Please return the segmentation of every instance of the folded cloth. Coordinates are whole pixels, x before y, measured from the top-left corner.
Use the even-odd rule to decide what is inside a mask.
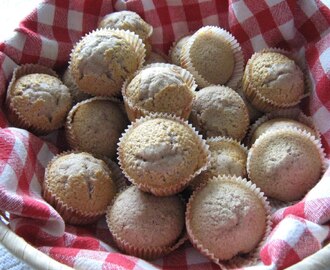
[[[266,47],[278,47],[292,51],[302,60],[306,60],[306,73],[311,83],[311,92],[309,100],[304,101],[303,110],[312,116],[321,134],[325,152],[330,155],[330,119],[330,94],[328,90],[330,83],[330,9],[319,0],[274,0],[218,1],[214,0],[166,1],[146,1],[138,0],[118,1],[106,1],[79,0],[63,1],[47,0],[22,21],[12,38],[0,44],[0,97],[3,101],[8,82],[15,67],[24,63],[38,63],[61,71],[66,66],[72,46],[85,34],[95,28],[101,17],[113,11],[126,9],[135,11],[154,27],[152,42],[154,48],[163,53],[167,53],[173,41],[182,35],[195,30],[204,25],[219,25],[232,33],[240,43],[246,60],[256,51]],[[91,226],[85,227],[66,226],[59,214],[41,197],[41,187],[45,166],[50,159],[61,150],[60,142],[61,132],[56,132],[50,136],[39,138],[25,130],[9,127],[4,110],[0,110],[0,210],[11,213],[10,227],[18,235],[51,257],[63,263],[78,269],[149,269],[216,269],[216,265],[200,254],[188,243],[168,256],[150,263],[140,259],[122,254],[115,249],[104,219]],[[320,249],[329,241],[330,203],[330,172],[328,169],[316,187],[312,189],[302,201],[274,213],[272,218],[274,223],[272,232],[260,253],[260,264],[250,269],[283,269],[299,261]]]

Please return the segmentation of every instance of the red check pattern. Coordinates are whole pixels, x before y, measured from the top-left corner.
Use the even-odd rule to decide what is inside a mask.
[[[246,61],[252,53],[266,47],[279,47],[295,51],[302,59],[306,58],[307,73],[311,80],[312,90],[309,100],[304,101],[303,109],[313,117],[322,135],[322,140],[326,153],[330,155],[330,95],[329,91],[330,79],[330,9],[320,0],[235,0],[227,1],[205,0],[152,0],[148,1],[136,0],[97,0],[46,0],[21,22],[10,40],[0,43],[0,97],[3,102],[8,82],[15,66],[25,63],[37,63],[51,67],[59,71],[66,66],[72,46],[86,33],[94,29],[101,17],[113,11],[126,9],[136,11],[155,28],[152,40],[155,50],[167,53],[173,41],[182,35],[196,30],[204,25],[218,25],[230,31],[241,44]],[[39,138],[24,130],[8,127],[5,113],[0,107],[0,210],[11,212],[10,227],[17,234],[48,255],[65,264],[80,269],[160,269],[218,269],[218,267],[198,252],[188,243],[171,254],[161,259],[151,262],[121,254],[115,249],[104,219],[92,226],[86,227],[66,226],[57,212],[41,198],[41,185],[46,164],[62,147],[57,141],[61,134],[56,133],[44,138]],[[327,170],[320,182],[309,192],[303,200],[290,207],[282,208],[273,214],[273,230],[260,253],[261,266],[257,269],[282,269],[295,263],[320,249],[330,238],[330,170]]]

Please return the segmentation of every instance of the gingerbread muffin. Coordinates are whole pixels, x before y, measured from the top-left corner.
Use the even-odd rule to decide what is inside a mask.
[[[45,179],[43,185],[43,198],[53,206],[67,223],[72,224],[88,224],[94,222],[104,215],[108,206],[116,193],[116,188],[111,178],[111,172],[105,163],[101,160],[94,158],[91,154],[82,152],[74,152],[70,153],[64,153],[57,156],[48,164],[45,173]]]
[[[255,262],[258,256],[258,251],[262,242],[267,236],[270,230],[270,213],[269,205],[265,198],[257,187],[244,179],[231,176],[219,176],[213,178],[194,192],[190,198],[187,205],[186,218],[186,227],[189,238],[195,248],[214,262],[221,265],[229,266],[233,264],[238,267],[246,266]]]
[[[57,76],[53,70],[39,65],[28,64],[19,67],[15,70],[11,81],[8,87],[6,101],[6,105],[10,121],[17,126],[28,130],[40,135],[45,135],[63,126],[66,116],[72,105],[72,99],[69,90]]]
[[[118,154],[119,164],[127,178],[142,190],[158,196],[165,196],[174,194],[182,191],[197,174],[206,169],[209,162],[209,153],[206,143],[189,124],[178,118],[169,115],[155,114],[138,120],[132,123],[123,135],[119,142]]]
[[[167,254],[175,249],[185,241],[185,232],[184,213],[185,209],[184,204],[178,196],[158,197],[148,193],[143,192],[135,186],[131,186],[119,194],[108,208],[106,218],[109,229],[112,234],[115,241],[120,249],[127,254],[146,259],[153,259]]]
[[[241,97],[231,88],[223,86],[210,86],[202,89],[196,93],[196,97],[193,103],[190,119],[193,125],[202,133],[204,137],[221,136],[227,136],[238,140],[242,140],[246,133],[249,125],[249,116],[247,108]]]
[[[145,56],[145,49],[141,39],[136,35],[133,32],[115,29],[101,29],[85,35],[75,46],[71,54],[70,63],[70,72],[75,82],[81,91],[85,92],[92,95],[107,96],[112,96],[119,95],[123,84],[126,79],[138,69],[142,67]]]
[[[153,113],[165,113],[172,114],[187,119],[191,111],[193,101],[195,97],[195,91],[196,85],[193,76],[187,71],[177,66],[169,64],[151,64],[140,70],[132,78],[125,82],[122,92],[127,113],[130,120],[133,121],[137,118]]]
[[[128,124],[128,120],[124,110],[123,106],[119,100],[102,97],[95,97],[76,104],[69,112],[66,123],[66,136],[70,146],[73,150],[85,151],[100,157],[103,155],[113,159],[116,157],[117,144],[122,133]]]
[[[298,65],[291,59],[282,53],[265,50],[253,55],[249,60],[245,68],[242,84],[244,93],[250,101],[254,107],[263,112],[269,112],[278,109],[291,107],[299,103],[304,96],[304,76]]]
[[[278,130],[265,132],[255,142],[249,151],[247,162],[247,169],[250,180],[260,187],[263,192],[268,196],[283,201],[292,201],[300,199],[318,182],[324,170],[324,155],[320,141],[310,134],[305,131],[293,128],[287,128]]]

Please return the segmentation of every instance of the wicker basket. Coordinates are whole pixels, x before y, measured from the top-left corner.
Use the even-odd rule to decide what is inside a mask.
[[[41,252],[29,244],[22,238],[18,236],[8,228],[4,221],[5,216],[2,216],[3,220],[1,220],[0,225],[0,240],[2,245],[11,253],[22,261],[29,265],[34,269],[51,270],[72,270],[73,268],[67,266],[49,257],[45,254]],[[319,251],[308,257],[296,264],[286,269],[293,270],[330,270],[330,243],[329,243]]]

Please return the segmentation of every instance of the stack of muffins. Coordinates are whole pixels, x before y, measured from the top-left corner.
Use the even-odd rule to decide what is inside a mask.
[[[6,105],[8,117],[13,124],[43,136],[63,126],[70,150],[58,155],[47,165],[43,187],[43,196],[69,224],[90,224],[105,215],[110,232],[119,249],[125,253],[147,259],[153,259],[171,253],[189,238],[194,247],[214,262],[225,267],[237,267],[252,264],[257,260],[259,250],[270,232],[270,207],[268,199],[289,203],[300,199],[318,182],[324,170],[324,155],[319,134],[311,119],[302,113],[297,106],[308,91],[305,75],[290,53],[277,49],[266,49],[256,53],[249,59],[245,67],[240,45],[232,35],[220,27],[205,26],[174,41],[168,56],[152,51],[151,41],[152,27],[134,12],[122,11],[107,15],[99,22],[99,28],[83,37],[73,48],[68,66],[61,81],[53,70],[37,65],[24,65],[15,70],[7,92]]]

